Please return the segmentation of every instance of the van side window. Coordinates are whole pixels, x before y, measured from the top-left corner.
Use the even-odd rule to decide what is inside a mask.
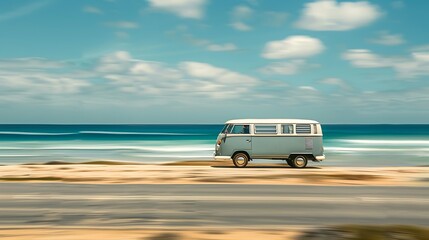
[[[311,125],[309,124],[296,124],[296,133],[299,134],[311,134]]]
[[[250,133],[249,129],[249,125],[234,125],[230,133],[235,134],[248,134]]]
[[[276,129],[276,125],[255,125],[255,134],[275,134],[277,133]]]
[[[293,125],[291,124],[286,124],[282,125],[282,134],[293,134]]]

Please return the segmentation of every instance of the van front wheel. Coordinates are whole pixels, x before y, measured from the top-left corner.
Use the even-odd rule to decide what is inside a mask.
[[[248,165],[249,157],[244,153],[238,153],[234,155],[232,161],[233,159],[233,164],[237,167],[241,168],[246,167],[247,163]]]
[[[295,168],[305,168],[308,162],[307,158],[305,156],[301,155],[297,155],[296,157],[291,160],[290,161],[290,165]],[[289,164],[289,161],[288,162]]]

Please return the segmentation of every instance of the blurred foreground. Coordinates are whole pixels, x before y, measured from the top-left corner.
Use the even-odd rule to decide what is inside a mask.
[[[148,165],[119,162],[91,162],[84,164],[69,164],[58,162],[40,165],[20,165],[0,166],[0,239],[10,240],[25,239],[39,240],[112,239],[130,240],[233,239],[294,239],[299,240],[322,239],[429,239],[429,167],[388,167],[378,168],[334,167],[293,169],[284,164],[250,164],[248,168],[242,169],[231,167],[229,163],[199,162],[182,162],[166,165]]]

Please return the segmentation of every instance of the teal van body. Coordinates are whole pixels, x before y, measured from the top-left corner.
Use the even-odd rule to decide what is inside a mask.
[[[286,160],[291,167],[301,168],[307,165],[308,160],[315,161],[321,161],[325,159],[323,145],[323,135],[320,123],[312,120],[290,119],[240,119],[227,121],[221,133],[218,136],[215,148],[215,160],[232,160],[235,166],[240,167],[245,167],[248,161],[255,159],[271,159]]]

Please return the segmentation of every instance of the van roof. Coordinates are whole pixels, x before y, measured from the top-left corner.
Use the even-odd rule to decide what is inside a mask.
[[[289,124],[295,123],[302,124],[300,123],[314,124],[318,124],[318,122],[313,120],[299,119],[233,119],[235,120],[230,120],[225,123],[228,124],[240,124],[238,123],[245,124],[272,124],[291,123]]]

